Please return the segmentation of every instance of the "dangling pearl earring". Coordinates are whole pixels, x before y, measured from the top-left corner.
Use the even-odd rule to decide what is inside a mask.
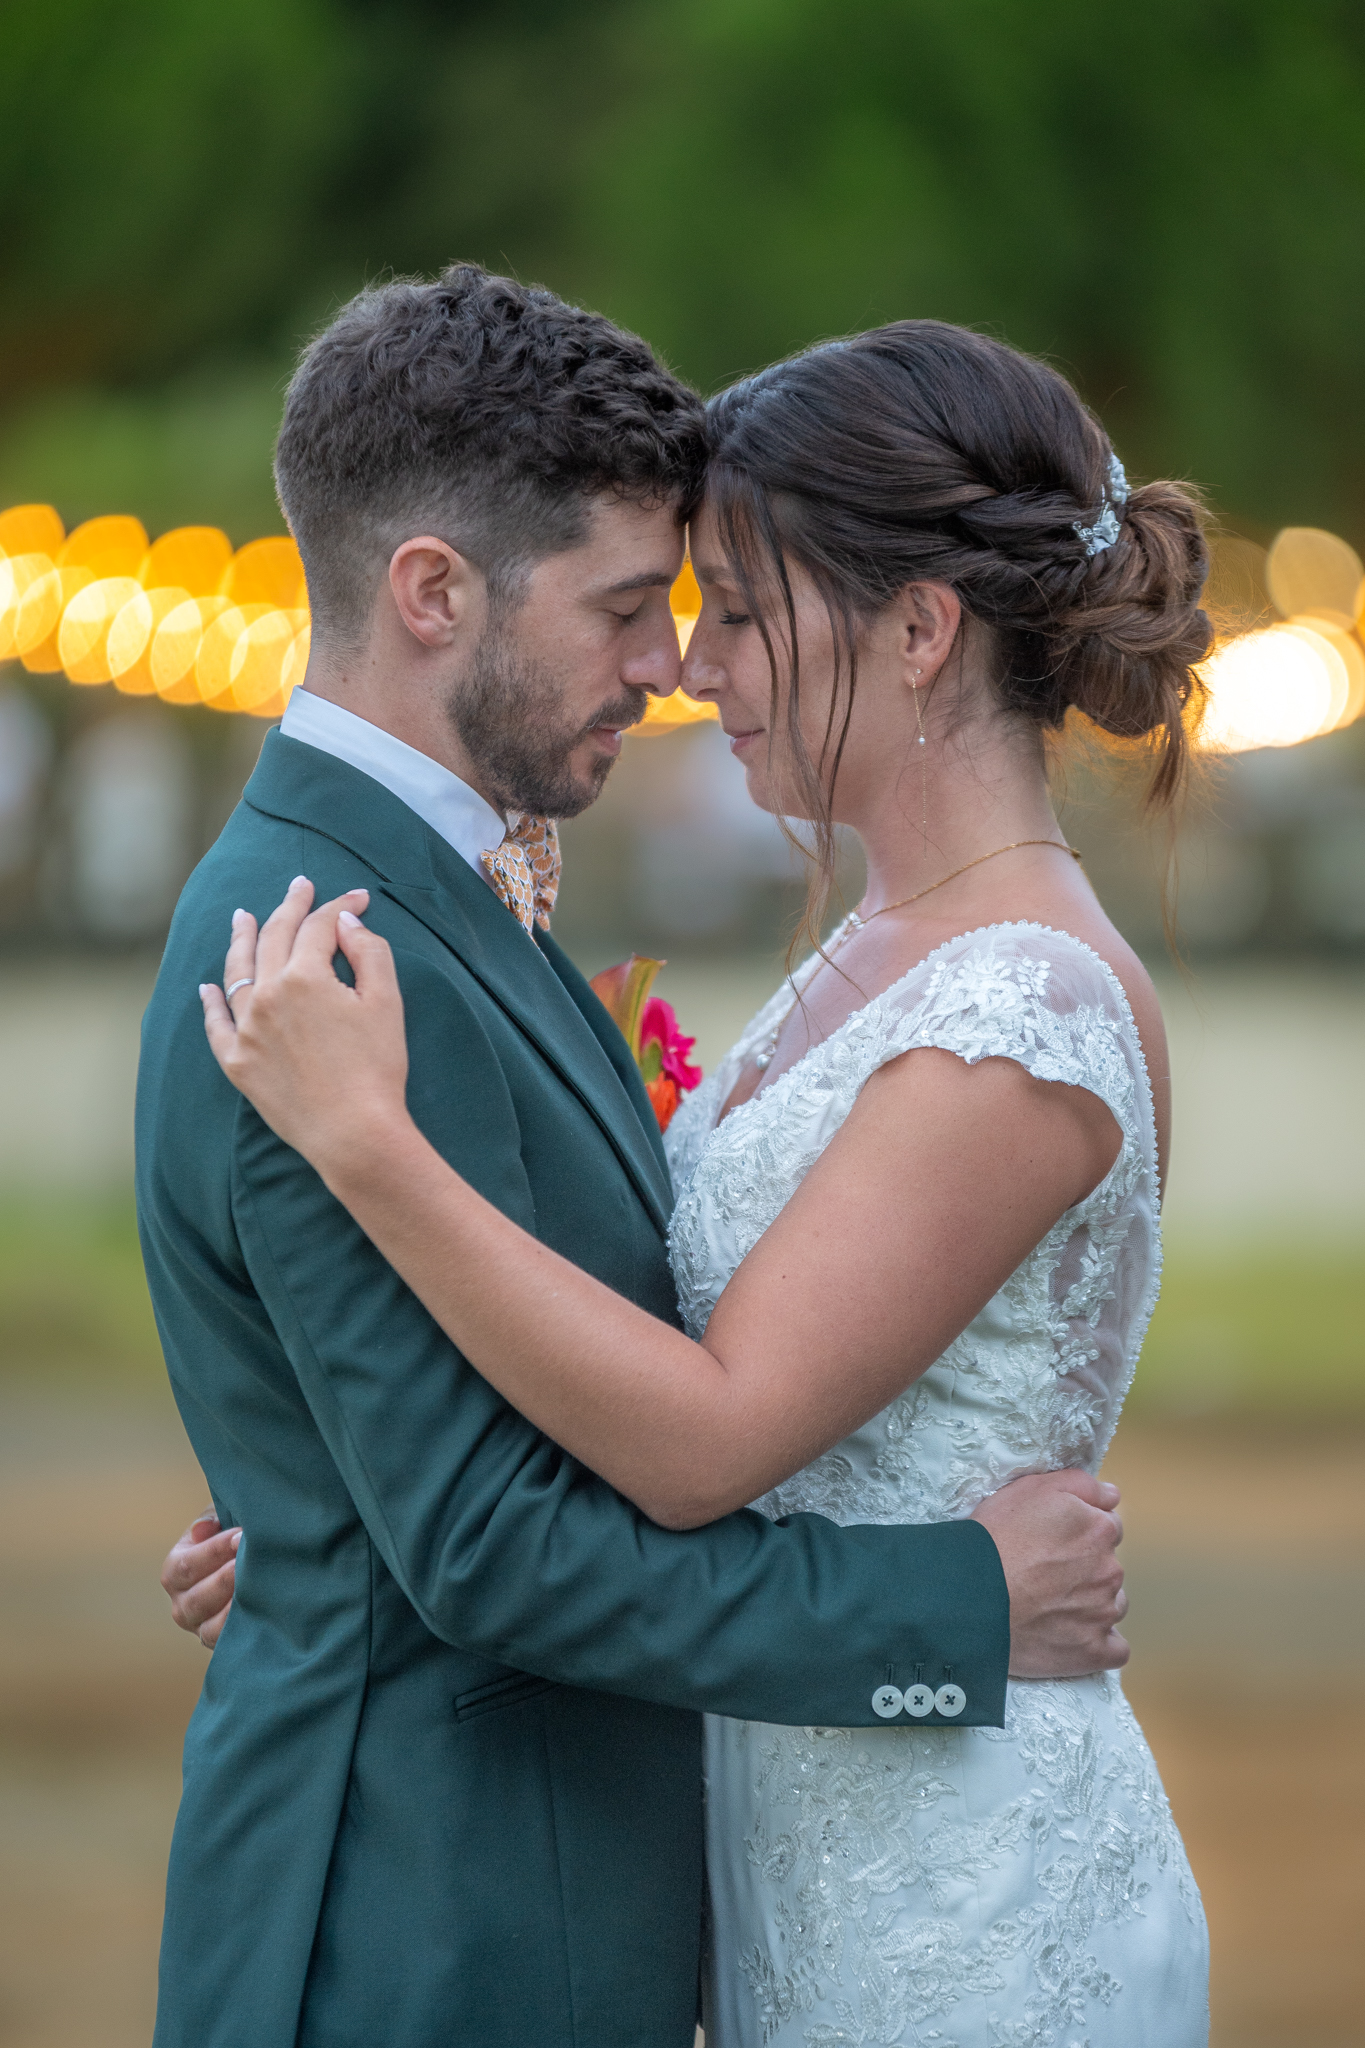
[[[922,817],[922,843],[927,856],[927,757],[921,753]],[[917,668],[914,674],[914,680],[912,685],[918,724],[918,746],[922,748],[926,747],[926,737],[923,726],[921,700],[921,694],[917,684],[922,670]]]

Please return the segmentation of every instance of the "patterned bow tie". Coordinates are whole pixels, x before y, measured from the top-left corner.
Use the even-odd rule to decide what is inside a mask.
[[[547,931],[558,891],[562,864],[556,823],[553,819],[527,814],[518,819],[498,848],[482,852],[481,859],[496,893],[530,935],[536,923]]]

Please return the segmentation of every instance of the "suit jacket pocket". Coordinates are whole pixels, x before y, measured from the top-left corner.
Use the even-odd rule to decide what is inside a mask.
[[[515,1673],[454,1696],[455,1720],[462,1722],[521,1703],[554,1688],[554,1682],[531,1674]]]

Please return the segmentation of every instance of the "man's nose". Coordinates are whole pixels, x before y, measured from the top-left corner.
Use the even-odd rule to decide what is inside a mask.
[[[682,660],[676,631],[670,614],[667,625],[647,652],[643,652],[624,664],[621,673],[621,680],[632,688],[644,688],[661,699],[672,695],[680,685]]]

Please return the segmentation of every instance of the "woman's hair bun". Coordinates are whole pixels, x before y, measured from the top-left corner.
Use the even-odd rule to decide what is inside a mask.
[[[1046,619],[1014,635],[1000,682],[1005,703],[1049,726],[1057,726],[1072,707],[1106,733],[1124,740],[1156,738],[1160,749],[1149,797],[1159,803],[1174,796],[1186,763],[1189,724],[1200,708],[1204,688],[1195,670],[1210,652],[1214,630],[1200,602],[1209,567],[1202,506],[1195,492],[1176,482],[1158,481],[1133,489],[1118,512],[1113,542],[1085,558],[1072,590]]]

